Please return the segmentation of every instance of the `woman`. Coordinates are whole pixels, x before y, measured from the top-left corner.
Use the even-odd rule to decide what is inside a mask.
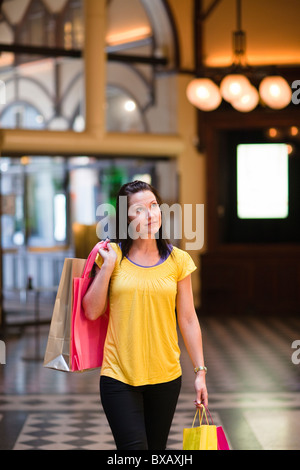
[[[205,371],[200,327],[195,311],[191,283],[191,273],[197,268],[188,253],[170,245],[163,236],[163,226],[160,208],[161,200],[156,190],[150,185],[140,181],[135,181],[122,186],[117,197],[117,243],[107,243],[107,250],[100,249],[96,262],[99,267],[94,280],[84,298],[83,305],[87,318],[94,320],[105,312],[108,296],[110,305],[110,316],[100,380],[100,391],[102,404],[112,431],[118,450],[140,450],[144,449],[161,450],[165,449],[181,386],[181,368],[179,360],[180,352],[178,345],[175,308],[180,329],[195,371],[196,407],[202,403],[207,406],[207,393],[205,381]],[[127,234],[131,235],[120,239],[120,229],[118,225],[120,208],[120,196],[126,196],[128,204]]]

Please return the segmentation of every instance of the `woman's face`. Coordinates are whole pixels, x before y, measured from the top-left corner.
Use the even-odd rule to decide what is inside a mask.
[[[159,230],[161,226],[161,212],[156,197],[152,192],[147,190],[132,194],[129,198],[128,216],[129,218],[129,231],[130,237],[134,239],[141,238],[155,238],[155,235]]]

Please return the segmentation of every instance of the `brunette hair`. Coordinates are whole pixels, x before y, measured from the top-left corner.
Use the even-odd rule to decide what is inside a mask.
[[[160,207],[162,200],[157,190],[151,185],[143,181],[135,180],[135,181],[124,184],[120,189],[117,196],[116,207],[116,240],[120,245],[122,252],[122,259],[127,256],[130,250],[133,241],[130,237],[128,231],[128,224],[129,226],[128,215],[127,218],[127,225],[126,234],[122,228],[119,223],[120,219],[120,196],[127,196],[127,215],[128,213],[129,200],[130,195],[143,191],[151,191],[154,195]],[[163,215],[162,213],[161,222],[161,226],[158,233],[158,237],[155,236],[158,250],[161,257],[165,258],[171,253],[170,242],[164,235],[163,224]]]

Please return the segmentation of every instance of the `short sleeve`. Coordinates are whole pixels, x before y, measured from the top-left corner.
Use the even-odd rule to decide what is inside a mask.
[[[178,258],[178,281],[182,280],[198,268],[196,266],[190,255],[186,252],[182,250],[180,250],[180,255]]]

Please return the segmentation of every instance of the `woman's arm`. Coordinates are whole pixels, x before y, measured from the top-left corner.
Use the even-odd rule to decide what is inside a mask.
[[[103,263],[101,269],[97,268],[96,275],[93,281],[85,295],[82,301],[82,305],[86,316],[89,320],[95,320],[105,312],[107,304],[107,300],[109,283],[115,264],[117,257],[117,255],[108,242],[106,250],[98,249],[103,259]]]
[[[195,311],[191,281],[191,275],[189,275],[178,282],[177,303],[176,308],[179,327],[188,353],[193,364],[193,368],[204,366],[204,360],[202,340],[202,335],[197,315]],[[197,405],[203,403],[206,407],[208,404],[208,397],[205,378],[205,371],[197,371],[195,379],[196,401]]]

